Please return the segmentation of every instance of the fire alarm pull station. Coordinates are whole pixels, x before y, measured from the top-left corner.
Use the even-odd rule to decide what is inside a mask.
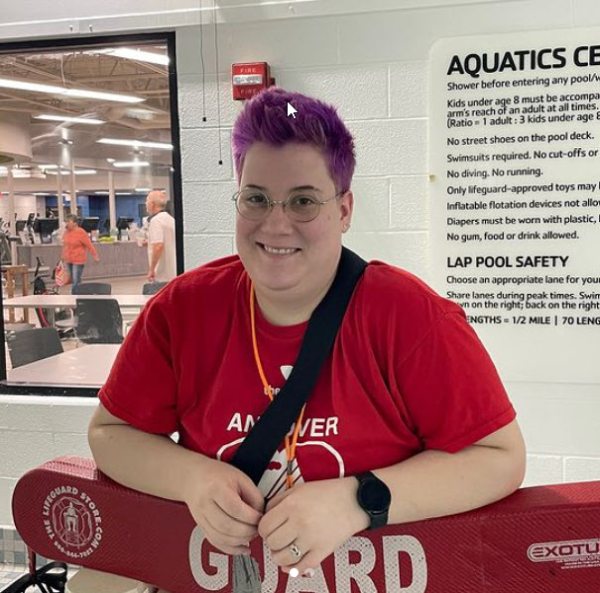
[[[232,87],[234,100],[244,100],[249,99],[261,91],[273,85],[275,81],[270,75],[270,66],[265,62],[255,62],[253,63],[241,63],[232,65]]]

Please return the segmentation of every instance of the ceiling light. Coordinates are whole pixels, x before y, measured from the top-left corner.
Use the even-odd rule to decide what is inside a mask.
[[[38,83],[34,83],[26,81],[13,79],[0,78],[0,88],[7,88],[11,89],[45,93],[60,94],[64,93],[65,89],[62,87]]]
[[[95,175],[98,171],[94,169],[75,169],[74,172],[75,175]],[[65,169],[59,170],[45,170],[46,173],[52,175],[67,175],[71,174],[71,170]]]
[[[20,168],[17,166],[11,168],[11,174],[13,178],[30,178],[45,179],[43,172],[36,169],[26,168]],[[0,177],[8,177],[8,167],[0,167]]]
[[[80,89],[70,88],[65,90],[65,94],[70,97],[85,98],[128,103],[137,103],[142,102],[146,99],[134,96],[102,91],[96,91],[85,89]]]
[[[131,48],[125,47],[121,47],[117,48],[111,48],[102,52],[107,54],[137,61],[163,65],[168,65],[170,61],[168,55]]]
[[[12,173],[12,177],[15,178],[31,178],[36,175],[35,174],[35,173],[30,170],[24,169],[14,169],[13,167]]]
[[[12,168],[12,177],[16,179],[17,178],[44,178],[41,172],[35,171],[36,170],[24,169]],[[0,176],[4,177],[8,177],[8,170],[5,168],[0,168]]]
[[[142,193],[146,192],[150,192],[151,190],[151,188],[135,188],[134,191],[137,192]]]
[[[97,99],[102,100],[129,103],[136,103],[143,102],[145,99],[136,96],[84,89],[68,88],[14,79],[6,78],[0,78],[0,88],[4,88],[59,95],[71,97]]]
[[[106,158],[106,161],[111,164],[115,162],[116,159],[112,158]]]
[[[99,119],[79,117],[72,117],[60,115],[44,114],[34,116],[34,119],[63,122],[74,123],[86,124],[93,125],[99,125],[105,123],[105,121]]]
[[[140,120],[152,120],[156,118],[156,113],[148,109],[141,108],[137,107],[131,107],[126,110],[125,115]]]
[[[115,161],[113,164],[114,166],[119,168],[136,167],[146,167],[150,166],[150,163],[146,161]]]
[[[106,138],[102,138],[98,140],[97,139],[97,143],[113,145],[130,146],[135,148],[139,148],[143,147],[148,148],[152,148],[168,150],[173,150],[173,145],[169,143],[165,143],[148,141],[142,141],[127,139]]]

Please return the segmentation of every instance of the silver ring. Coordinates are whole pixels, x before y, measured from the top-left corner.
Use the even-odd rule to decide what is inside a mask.
[[[299,559],[303,556],[302,552],[298,546],[294,543],[292,543],[288,548],[292,556],[296,559]]]

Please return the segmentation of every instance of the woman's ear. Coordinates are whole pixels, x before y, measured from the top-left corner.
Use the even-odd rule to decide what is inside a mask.
[[[342,232],[346,232],[350,228],[352,220],[353,208],[353,203],[354,203],[352,190],[349,190],[341,196],[340,201],[341,220]]]

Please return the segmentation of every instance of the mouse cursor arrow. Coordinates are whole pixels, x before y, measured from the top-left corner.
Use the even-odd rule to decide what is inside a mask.
[[[288,102],[287,105],[287,116],[290,117],[290,116],[294,118],[296,117],[297,110],[294,108],[292,104]]]

